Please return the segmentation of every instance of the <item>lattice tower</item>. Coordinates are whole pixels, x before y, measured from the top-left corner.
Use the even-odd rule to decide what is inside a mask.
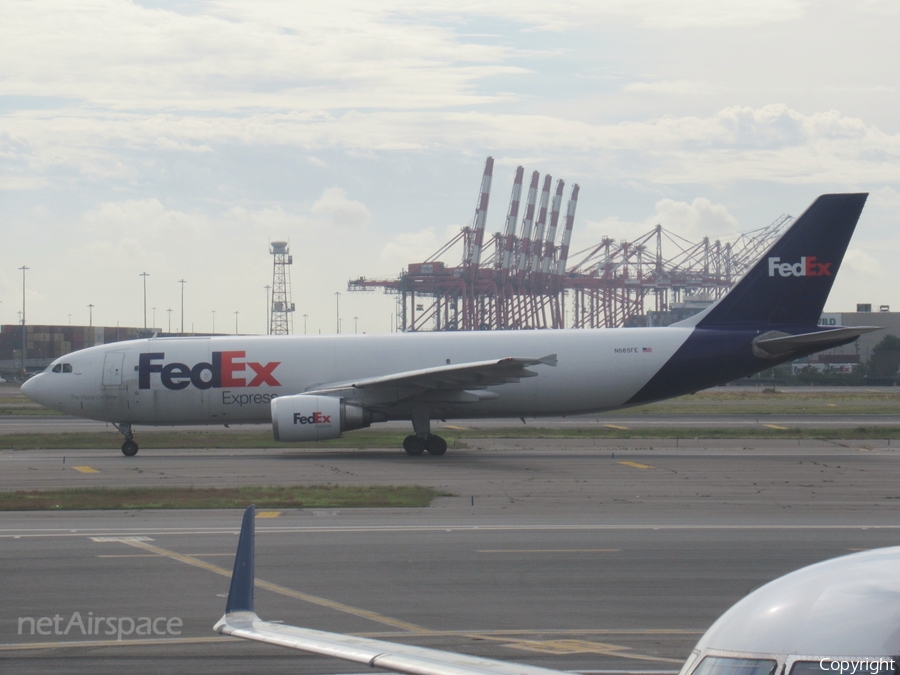
[[[287,242],[277,241],[271,243],[270,252],[273,256],[272,301],[270,311],[269,333],[273,335],[288,335],[293,333],[293,314],[295,306],[291,299],[290,267],[292,263],[292,259]]]

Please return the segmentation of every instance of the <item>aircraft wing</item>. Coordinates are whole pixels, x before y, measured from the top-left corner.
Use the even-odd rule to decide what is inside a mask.
[[[351,396],[372,403],[388,403],[415,396],[424,396],[435,399],[479,400],[483,398],[495,398],[496,394],[483,391],[484,387],[517,382],[522,378],[538,376],[536,372],[528,370],[528,366],[545,365],[556,366],[557,356],[553,354],[539,358],[506,358],[441,366],[402,372],[357,380],[318,386],[304,393],[310,394]],[[469,393],[468,397],[459,395],[464,392]]]
[[[331,657],[410,675],[562,675],[562,671],[541,668],[431,649],[292,626],[261,620],[254,611],[254,546],[255,508],[251,505],[245,512],[225,614],[213,628],[220,634],[267,643]]]

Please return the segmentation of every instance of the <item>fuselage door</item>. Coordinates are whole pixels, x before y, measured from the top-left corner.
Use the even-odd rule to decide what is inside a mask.
[[[123,364],[125,353],[124,351],[113,351],[107,353],[105,356],[102,380],[103,387],[121,387],[123,380]]]

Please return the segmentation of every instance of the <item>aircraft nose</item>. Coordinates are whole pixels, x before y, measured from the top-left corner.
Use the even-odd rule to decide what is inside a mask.
[[[41,395],[44,388],[41,385],[41,381],[44,377],[43,372],[32,377],[23,383],[20,388],[21,393],[33,401],[42,405],[45,405],[45,395]]]

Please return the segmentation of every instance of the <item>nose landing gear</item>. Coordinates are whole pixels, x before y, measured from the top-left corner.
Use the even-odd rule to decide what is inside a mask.
[[[121,447],[121,450],[124,456],[131,457],[136,455],[139,449],[138,444],[133,439],[134,437],[130,423],[115,423],[114,425],[120,433],[124,436],[125,440]]]

